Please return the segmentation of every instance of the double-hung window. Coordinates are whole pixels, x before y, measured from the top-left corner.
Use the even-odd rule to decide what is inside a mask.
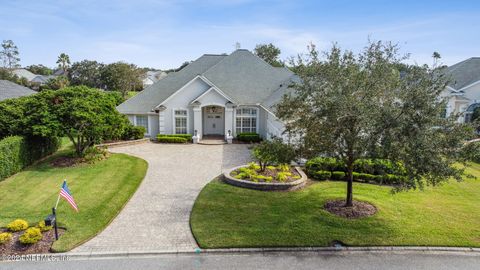
[[[177,109],[179,110],[174,110],[174,114],[175,130],[175,134],[187,134],[187,116],[188,118],[187,110]]]
[[[148,128],[148,116],[142,115],[137,115],[135,124],[136,126],[140,126],[145,128],[145,132],[148,133],[149,129]]]
[[[255,108],[238,108],[236,111],[236,134],[247,132],[252,132],[256,133],[257,131],[257,109]]]

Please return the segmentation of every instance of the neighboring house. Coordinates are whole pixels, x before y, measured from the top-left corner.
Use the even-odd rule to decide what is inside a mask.
[[[461,113],[458,122],[462,123],[471,121],[471,116],[476,107],[480,107],[480,57],[473,57],[446,68],[446,72],[452,81],[444,91],[443,96],[448,98],[446,112],[447,117],[452,114]]]
[[[56,77],[56,75],[38,75],[33,73],[26,69],[21,68],[19,69],[15,69],[11,72],[21,78],[25,78],[28,82],[34,83],[39,85],[43,85],[50,79]]]
[[[28,88],[6,80],[0,80],[0,101],[7,99],[16,98],[31,95],[37,93],[37,92],[32,90]]]
[[[134,125],[146,127],[146,136],[155,136],[159,134],[196,134],[200,139],[206,135],[220,135],[226,137],[230,134],[234,136],[243,132],[255,132],[266,138],[283,135],[284,125],[275,115],[273,107],[283,96],[291,82],[296,76],[286,68],[273,67],[247,50],[240,49],[229,55],[219,55],[205,54],[178,72],[170,73],[167,76],[117,107],[118,111],[127,116]]]
[[[33,73],[26,69],[20,68],[18,69],[14,69],[12,72],[13,74],[18,76],[18,77],[27,79],[30,82],[38,76],[38,75]]]
[[[167,76],[167,73],[166,73],[162,71],[147,71],[145,74],[145,78],[142,80],[144,89],[162,79]]]

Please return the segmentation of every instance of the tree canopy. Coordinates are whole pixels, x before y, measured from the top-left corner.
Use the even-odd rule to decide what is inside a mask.
[[[97,89],[93,89],[83,86],[68,87],[55,91],[46,90],[34,95],[0,102],[0,112],[2,116],[0,120],[0,136],[13,135],[20,135],[44,137],[68,137],[73,144],[77,155],[82,156],[89,147],[106,139],[119,139],[124,135],[124,131],[131,126],[127,118],[116,110],[119,100],[118,96],[114,93],[108,93]]]
[[[67,71],[70,66],[70,56],[65,53],[61,53],[58,57],[58,58],[56,62],[57,63],[59,68],[63,70],[64,74],[68,72]]]
[[[144,74],[141,69],[140,69],[135,65],[122,62],[117,62],[105,66],[102,70],[101,76],[102,80],[106,87],[106,90],[113,91],[117,91],[121,92],[123,97],[126,98],[129,91],[134,91],[142,89],[142,77]]]
[[[94,88],[104,88],[105,85],[103,84],[101,75],[103,69],[105,65],[96,61],[85,60],[73,63],[71,67],[68,75],[72,85],[83,85]]]
[[[26,69],[35,74],[42,75],[50,75],[54,72],[53,71],[52,69],[41,64],[37,64],[39,65],[31,65],[26,67]]]
[[[0,52],[0,59],[1,59],[3,63],[3,67],[9,69],[15,68],[19,66],[19,61],[20,61],[18,48],[14,43],[12,40],[3,40],[2,44],[1,45],[2,49]]]
[[[428,183],[434,185],[453,177],[459,180],[463,170],[453,165],[459,160],[459,153],[468,130],[456,123],[454,118],[440,118],[446,104],[440,95],[447,85],[446,77],[435,68],[402,64],[406,58],[399,54],[397,46],[390,43],[372,42],[359,54],[341,50],[336,44],[321,58],[319,52],[311,45],[308,56],[296,58],[292,63],[302,82],[293,85],[293,94],[286,95],[277,108],[277,114],[286,124],[287,132],[298,136],[303,153],[308,156],[326,155],[343,160],[347,168],[347,187],[346,206],[352,206],[353,198],[353,163],[360,158],[378,157],[400,162],[406,167],[407,179],[399,189],[421,187]],[[403,70],[399,71],[401,65]]]
[[[275,46],[271,43],[267,44],[257,44],[254,50],[254,54],[261,58],[266,62],[273,66],[278,67],[284,66],[284,65],[279,58],[281,51],[278,47]]]

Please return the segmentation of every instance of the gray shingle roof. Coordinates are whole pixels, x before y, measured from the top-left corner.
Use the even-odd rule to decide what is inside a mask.
[[[31,95],[36,93],[36,92],[28,88],[6,80],[0,80],[0,101],[7,99],[14,98]]]
[[[135,96],[129,99],[117,107],[118,111],[122,113],[145,113],[150,112],[158,105],[179,89],[198,75],[203,73],[224,58],[224,55],[204,55],[191,63],[178,72],[173,73],[169,73],[166,77],[150,86]]]
[[[451,76],[452,81],[449,86],[457,90],[459,90],[466,86],[467,86],[475,82],[480,81],[480,57],[473,57],[448,67],[446,73]]]
[[[291,71],[285,68],[279,68],[273,67],[262,60],[247,50],[237,50],[229,55],[204,55],[180,71],[175,73],[171,73],[163,79],[152,85],[137,95],[118,106],[117,109],[123,113],[144,113],[152,111],[154,107],[158,105],[199,74],[203,76],[236,102],[240,104],[259,104],[266,100],[281,87],[280,85],[285,82],[294,75]],[[269,104],[273,104],[274,100],[268,100]]]

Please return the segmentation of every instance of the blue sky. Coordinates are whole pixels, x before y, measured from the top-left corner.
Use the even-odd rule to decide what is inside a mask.
[[[478,16],[480,12],[480,1],[444,1],[438,0],[366,1],[302,1],[204,0],[200,1],[178,0],[95,1],[87,0],[44,1],[0,0],[0,40],[11,39],[19,46],[22,66],[40,63],[54,67],[57,56],[62,52],[68,53],[73,61],[88,59],[108,63],[122,60],[140,65],[164,69],[178,66],[186,60],[193,60],[205,53],[229,53],[234,50],[235,43],[239,42],[242,48],[253,49],[255,44],[272,42],[282,49],[282,59],[305,51],[308,43],[313,42],[321,49],[328,49],[333,42],[338,42],[341,47],[357,51],[364,47],[368,39],[393,41],[399,43],[404,53],[411,53],[411,60],[420,64],[432,62],[431,56],[433,51],[438,51],[442,56],[442,62],[449,65],[473,56],[480,56],[480,30]]]

